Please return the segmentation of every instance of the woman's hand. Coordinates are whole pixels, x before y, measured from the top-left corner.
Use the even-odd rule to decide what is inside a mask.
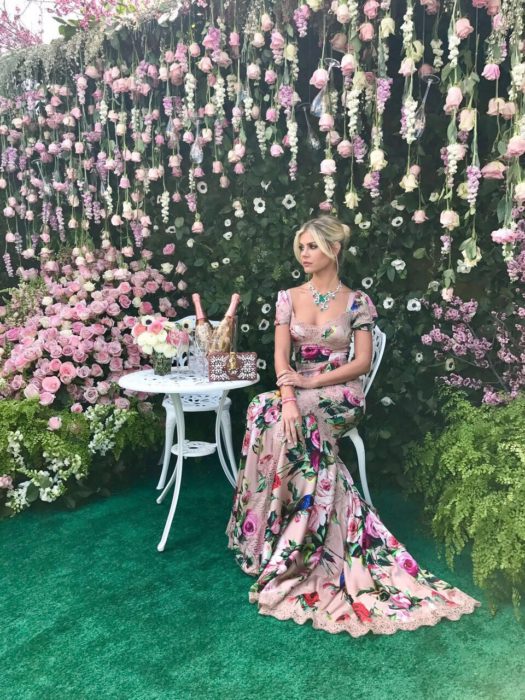
[[[288,401],[282,405],[282,416],[281,418],[285,441],[289,444],[296,445],[302,436],[301,425],[301,415],[296,401]]]
[[[277,380],[277,384],[279,387],[284,386],[291,386],[299,388],[308,389],[315,388],[315,377],[306,377],[295,371],[290,367],[285,372],[281,373]]]

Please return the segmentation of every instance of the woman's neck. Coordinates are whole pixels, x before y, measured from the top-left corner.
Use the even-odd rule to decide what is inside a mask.
[[[323,294],[329,291],[333,291],[336,287],[338,285],[339,279],[336,268],[327,268],[329,269],[322,270],[313,274],[310,281],[315,288],[319,293]]]

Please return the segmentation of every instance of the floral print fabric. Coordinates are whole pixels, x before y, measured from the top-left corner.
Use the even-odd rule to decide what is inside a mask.
[[[401,629],[414,629],[422,625],[433,625],[442,618],[457,619],[463,614],[472,612],[478,602],[424,569],[385,526],[374,509],[361,498],[346,467],[338,457],[337,438],[359,422],[366,404],[359,379],[343,384],[308,390],[297,389],[296,394],[302,418],[301,442],[291,447],[283,442],[279,391],[265,392],[255,397],[250,403],[234,502],[227,530],[229,545],[242,569],[256,578],[249,593],[250,601],[258,604],[259,612],[281,619],[291,618],[301,623],[311,619],[314,627],[359,636],[369,632],[389,634]],[[346,361],[353,330],[372,330],[376,311],[368,295],[358,291],[351,294],[346,312],[322,325],[312,326],[296,322],[289,293],[281,290],[277,299],[275,323],[289,325],[297,370],[307,374],[329,371]]]

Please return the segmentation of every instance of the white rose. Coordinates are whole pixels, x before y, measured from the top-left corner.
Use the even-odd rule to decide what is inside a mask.
[[[385,157],[384,151],[381,149],[373,149],[370,153],[370,163],[371,169],[375,171],[379,171],[383,169],[387,164]]]
[[[392,261],[391,260],[391,265],[397,272],[404,270],[406,267],[406,263],[404,260],[400,259],[396,259]]]
[[[160,267],[163,274],[168,274],[174,269],[174,265],[170,263],[167,262],[162,264],[161,265]]]

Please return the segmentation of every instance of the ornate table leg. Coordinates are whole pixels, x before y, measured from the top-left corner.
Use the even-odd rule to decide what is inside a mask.
[[[221,417],[226,399],[228,395],[228,390],[224,390],[222,394],[216,414],[215,438],[220,462],[224,472],[228,480],[234,488],[236,484],[236,478],[237,472],[235,463],[228,466],[224,453],[221,440]]]
[[[184,456],[183,451],[185,435],[185,419],[181,400],[179,394],[170,394],[175,412],[177,431],[177,440],[178,450],[177,459],[174,471],[167,484],[157,500],[157,503],[161,504],[175,480],[173,495],[168,516],[160,542],[157,547],[158,551],[164,551],[176,509],[180,490],[183,465]]]

